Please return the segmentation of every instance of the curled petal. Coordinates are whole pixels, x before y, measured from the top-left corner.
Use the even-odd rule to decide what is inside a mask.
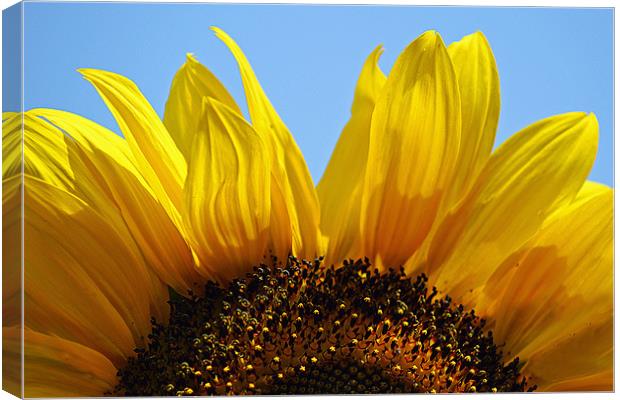
[[[449,186],[449,193],[444,203],[444,209],[448,209],[464,196],[471,187],[479,173],[491,154],[497,128],[500,110],[500,96],[499,77],[493,53],[485,37],[480,31],[465,37],[460,41],[452,44],[447,48],[456,72],[461,100],[462,130],[458,159],[456,164],[454,176]]]
[[[418,248],[430,230],[452,175],[457,156],[461,132],[460,100],[456,76],[447,50],[440,36],[434,32],[427,32],[410,44],[398,58],[377,101],[372,117],[368,158],[361,207],[361,229],[364,253],[370,257],[379,257],[387,266],[397,266],[404,263]]]
[[[159,117],[134,83],[120,75],[105,71],[90,69],[80,69],[82,74],[96,89],[114,116],[135,158],[138,169],[144,177],[168,212],[175,221],[179,220],[179,208],[182,204],[182,189],[187,171],[187,166],[185,160]]]
[[[270,152],[270,157],[273,161],[273,174],[279,188],[279,193],[284,197],[281,203],[286,205],[291,232],[293,253],[299,257],[312,258],[322,253],[322,243],[319,231],[320,213],[318,200],[314,185],[303,156],[290,132],[274,109],[259,83],[247,59],[237,44],[224,32],[217,28],[212,28],[215,33],[228,47],[236,59],[240,69],[252,124],[256,131],[268,145]],[[271,237],[272,241],[282,240],[286,238],[280,235]],[[281,241],[276,247],[281,248],[287,244]]]
[[[361,192],[365,174],[370,136],[370,123],[375,104],[387,79],[379,68],[378,61],[383,49],[380,45],[367,57],[358,81],[351,111],[351,118],[343,130],[322,178],[317,187],[317,191],[321,206],[321,231],[328,239],[326,258],[327,264],[336,263],[348,257],[355,258],[363,256],[360,249],[361,241],[359,224],[361,201]]]
[[[194,136],[197,131],[202,109],[202,98],[211,97],[227,105],[240,114],[240,109],[230,94],[213,73],[197,61],[192,54],[188,54],[186,62],[175,75],[171,87],[164,114],[164,124],[187,162],[191,154],[191,148]]]
[[[202,119],[194,140],[189,172],[186,184],[188,216],[187,225],[191,226],[198,256],[216,280],[225,281],[242,275],[244,271],[259,263],[266,254],[269,236],[271,172],[268,149],[261,137],[233,110],[214,99],[208,98],[203,101]]]

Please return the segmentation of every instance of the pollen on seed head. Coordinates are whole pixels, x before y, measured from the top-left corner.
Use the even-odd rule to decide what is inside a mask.
[[[490,332],[484,330],[484,322],[461,306],[452,304],[449,298],[438,298],[437,290],[426,286],[427,276],[407,277],[402,270],[380,273],[366,260],[348,260],[339,268],[321,266],[321,260],[305,261],[290,256],[284,265],[273,259],[273,265],[260,265],[246,276],[232,281],[224,288],[212,282],[206,284],[203,297],[192,294],[171,296],[170,320],[165,324],[154,322],[147,347],[139,350],[118,372],[119,383],[114,394],[147,396],[155,395],[314,394],[437,392],[488,392],[533,390],[519,372],[519,359],[505,364]]]

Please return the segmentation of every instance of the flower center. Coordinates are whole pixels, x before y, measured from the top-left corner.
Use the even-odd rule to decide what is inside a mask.
[[[207,283],[203,295],[184,297],[172,292],[170,322],[165,326],[154,321],[147,349],[136,349],[136,354],[118,373],[119,381],[115,394],[136,395],[285,394],[516,391],[534,390],[520,374],[518,358],[504,364],[502,354],[494,343],[492,333],[484,330],[485,322],[459,305],[453,305],[449,297],[438,299],[436,288],[428,290],[424,274],[412,280],[401,270],[382,273],[372,269],[368,260],[348,261],[338,269],[322,267],[321,260],[306,262],[290,257],[285,266],[275,261],[272,266],[262,265],[244,278],[232,281],[226,289],[212,282]]]

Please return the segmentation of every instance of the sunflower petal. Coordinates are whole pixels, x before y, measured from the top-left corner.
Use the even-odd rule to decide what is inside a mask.
[[[240,114],[241,110],[227,90],[211,72],[196,60],[192,54],[187,54],[187,61],[179,70],[174,77],[164,112],[164,123],[168,131],[174,140],[179,150],[187,161],[190,157],[193,138],[197,131],[201,113],[203,97],[212,97],[225,104]]]
[[[23,397],[21,382],[22,365],[21,360],[21,339],[19,332],[21,325],[22,308],[21,271],[22,264],[21,249],[22,232],[21,225],[22,218],[21,201],[21,175],[16,175],[3,180],[2,189],[2,224],[3,228],[2,243],[2,326],[16,325],[16,337],[10,338],[4,333],[2,339],[2,355],[3,359],[2,378],[2,389],[18,397]]]
[[[311,258],[321,252],[321,237],[319,231],[320,213],[318,200],[311,177],[302,154],[289,131],[274,109],[259,83],[247,59],[237,44],[224,32],[217,28],[211,28],[216,34],[228,47],[236,59],[240,69],[251,119],[253,127],[269,145],[274,168],[274,176],[277,180],[282,193],[285,197],[290,221],[292,225],[293,244],[293,253],[300,257]]]
[[[154,289],[149,286],[153,281],[142,259],[138,259],[124,244],[132,238],[122,237],[98,214],[84,202],[71,194],[38,179],[26,176],[24,194],[24,317],[26,325],[40,332],[65,338],[94,348],[119,366],[138,344],[143,345],[146,335],[151,331],[149,294]]]
[[[96,89],[114,116],[134,155],[138,168],[173,218],[178,219],[178,214],[174,207],[179,207],[182,203],[182,186],[186,176],[187,168],[185,160],[159,117],[134,83],[120,75],[105,71],[89,69],[80,69],[82,74]]]
[[[33,117],[28,113],[14,113],[7,119],[3,121],[3,179],[20,174],[23,166],[24,173],[33,176],[38,177],[59,187],[69,190],[73,187],[73,173],[69,164],[67,151],[62,133],[52,128],[39,119]],[[22,160],[22,137],[23,139],[23,156]]]
[[[590,322],[580,330],[573,328],[569,330],[571,337],[562,335],[562,339],[556,339],[548,346],[529,356],[523,369],[523,374],[531,378],[532,382],[537,382],[540,391],[612,391],[614,382],[613,373],[613,312],[610,308],[607,312],[608,317],[600,321],[594,321]],[[578,313],[584,310],[579,308]]]
[[[11,394],[19,398],[24,398],[24,394],[22,390],[22,369],[23,365],[22,360],[22,333],[21,325],[7,327],[3,325],[2,344],[2,390]]]
[[[609,190],[609,187],[606,185],[592,181],[586,181],[581,188],[577,194],[573,202],[580,202],[585,200],[589,200],[591,198],[599,195],[603,192]]]
[[[115,367],[105,356],[93,349],[65,339],[45,334],[26,328],[24,332],[24,397],[84,397],[95,396],[100,397],[113,390],[117,380]],[[19,389],[21,385],[21,378],[19,374],[21,362],[21,329],[17,327],[3,327],[3,339],[9,346],[10,351],[4,360],[3,369],[14,371],[9,377],[9,386]]]
[[[22,204],[21,197],[22,183],[21,176],[17,175],[3,180],[2,188],[3,192],[2,213],[3,217],[2,222],[3,229],[2,244],[3,248],[2,255],[2,318],[3,326],[21,324],[22,306],[21,274],[22,262],[21,252],[22,236]]]
[[[522,255],[511,263],[505,265],[502,273],[513,277],[505,289],[494,315],[495,325],[494,332],[498,341],[506,344],[506,350],[526,361],[524,372],[533,377],[542,389],[549,385],[563,382],[570,388],[569,381],[573,379],[583,379],[591,375],[598,375],[612,369],[613,336],[613,192],[609,187],[599,185],[586,187],[573,203],[561,208],[550,216]],[[606,386],[610,391],[613,383],[610,379]],[[583,391],[592,389],[584,386]]]
[[[2,173],[3,179],[19,174],[21,172],[23,160],[22,157],[22,142],[24,125],[22,119],[22,115],[18,113],[3,114],[2,135],[2,148],[3,152]]]
[[[443,289],[461,302],[466,302],[462,295],[473,296],[476,290],[485,283],[507,254],[511,254],[523,245],[538,229],[546,217],[559,206],[572,200],[585,180],[594,160],[597,146],[598,125],[595,116],[582,113],[569,113],[545,119],[519,132],[502,145],[491,157],[467,197],[443,221],[433,237],[425,264],[427,273],[434,278],[433,284]],[[417,266],[409,264],[406,269],[411,273]]]
[[[550,392],[558,392],[562,391],[579,392],[605,391],[609,392],[613,390],[614,373],[613,369],[609,368],[600,373],[588,375],[581,378],[571,379],[561,382],[554,382],[545,387],[545,391]]]
[[[268,150],[260,136],[233,110],[214,99],[208,97],[203,104],[202,119],[194,140],[189,172],[186,184],[188,207],[188,225],[192,227],[198,255],[205,267],[213,273],[216,280],[224,281],[240,276],[249,268],[259,263],[266,254],[269,233],[270,211],[270,183],[271,177]]]
[[[61,111],[46,109],[36,109],[28,112],[48,121],[68,135],[66,142],[72,168],[76,176],[75,183],[78,195],[102,214],[110,221],[121,219],[125,228],[136,243],[149,265],[165,283],[171,286],[179,293],[186,293],[189,288],[198,289],[196,284],[201,280],[195,268],[191,250],[184,236],[182,228],[176,225],[166,212],[135,166],[134,156],[123,139],[97,124],[77,115]]]
[[[361,203],[361,188],[364,178],[369,145],[371,117],[377,100],[386,81],[386,77],[379,68],[378,62],[383,49],[379,45],[366,59],[357,83],[349,122],[344,128],[321,180],[317,186],[317,192],[321,207],[321,231],[329,240],[326,259],[328,265],[350,257],[354,258],[361,257],[359,246],[361,242],[360,236],[359,215]]]
[[[458,153],[461,125],[459,93],[455,73],[447,51],[440,36],[434,32],[427,32],[410,44],[398,58],[388,78],[382,93],[378,100],[372,117],[368,160],[362,198],[361,225],[364,253],[371,257],[380,257],[386,265],[395,266],[402,264],[414,253],[429,232],[450,179]]]
[[[475,181],[476,177],[488,159],[491,153],[498,123],[500,108],[500,93],[499,78],[495,61],[492,51],[485,37],[480,31],[465,37],[460,41],[452,44],[447,48],[456,72],[461,99],[462,130],[459,155],[453,179],[449,187],[449,194],[445,204],[446,208],[456,203],[468,190]]]
[[[271,199],[270,212],[270,231],[268,248],[273,256],[280,260],[284,260],[290,255],[293,244],[292,224],[288,210],[290,206],[287,202],[289,198],[286,194],[286,189],[287,185],[279,178],[279,174],[275,170],[272,164],[271,173],[271,191],[270,195]]]
[[[2,120],[3,122],[10,119],[19,114],[18,112],[2,112]]]

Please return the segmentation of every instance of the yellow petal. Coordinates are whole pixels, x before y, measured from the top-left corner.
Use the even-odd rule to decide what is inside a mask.
[[[500,105],[499,78],[493,54],[484,35],[480,32],[464,37],[461,41],[452,44],[447,48],[456,72],[461,100],[462,128],[459,153],[452,180],[448,186],[448,191],[436,219],[440,221],[451,208],[467,194],[490,155],[492,149],[499,117]],[[435,223],[422,246],[409,263],[418,264],[423,260],[428,251],[434,232],[439,226]]]
[[[25,174],[38,177],[59,187],[69,189],[73,187],[73,175],[68,160],[67,148],[64,144],[64,135],[38,118],[33,118],[30,114],[15,113],[3,122],[3,178],[7,178],[21,173],[22,161]]]
[[[388,78],[382,93],[377,102],[372,118],[368,160],[362,198],[361,225],[364,253],[371,257],[380,257],[388,266],[397,266],[403,263],[416,251],[430,229],[451,176],[458,153],[461,125],[459,93],[455,73],[447,51],[440,36],[434,32],[427,32],[410,44],[398,58]]]
[[[605,321],[591,323],[580,331],[570,330],[572,337],[563,336],[564,340],[554,340],[552,344],[529,357],[523,369],[523,373],[540,386],[540,391],[612,391],[614,382],[613,371],[614,358],[613,353],[613,323],[612,310],[608,310],[609,316]]]
[[[113,365],[105,356],[93,349],[71,341],[45,334],[26,328],[24,332],[24,381],[25,397],[87,397],[94,396],[101,397],[107,392],[111,392],[117,383],[116,369]],[[8,382],[12,386],[20,387],[21,381],[18,369],[21,363],[21,329],[17,327],[3,327],[3,340],[10,345],[4,359],[3,370],[8,369],[13,371]]]
[[[21,207],[21,175],[17,175],[3,180],[2,189],[3,202],[2,207],[2,223],[3,227],[2,242],[2,326],[21,325],[22,310],[21,281],[21,243],[22,235],[21,222],[22,218]],[[2,354],[3,358],[2,379],[2,389],[18,397],[22,397],[21,382],[21,339],[18,335],[13,341],[5,332],[2,338]]]
[[[20,114],[17,112],[2,112],[2,120],[3,122],[14,117],[14,116]]]
[[[378,62],[383,49],[379,45],[366,59],[357,83],[349,122],[344,128],[321,180],[317,186],[317,192],[321,207],[321,231],[329,240],[326,259],[328,265],[350,257],[355,258],[363,256],[359,247],[361,243],[359,222],[361,201],[361,188],[364,179],[367,161],[371,119],[375,104],[387,79],[379,68]]]
[[[2,242],[3,249],[2,254],[2,318],[3,326],[13,325],[21,323],[22,307],[21,273],[22,261],[21,253],[22,233],[22,228],[21,224],[22,218],[21,198],[22,182],[20,174],[12,177],[5,179],[2,186],[3,194],[2,213],[3,217],[2,222],[3,229]]]
[[[24,196],[24,316],[26,325],[40,332],[65,338],[94,348],[119,366],[138,344],[143,345],[145,337],[150,332],[151,303],[152,281],[149,272],[142,259],[138,259],[125,243],[131,241],[131,237],[122,237],[98,214],[80,199],[39,179],[26,176]]]
[[[609,392],[613,391],[614,373],[613,369],[608,369],[603,372],[597,374],[593,374],[580,378],[571,379],[561,382],[555,382],[544,387],[544,391],[553,392],[568,391],[572,392],[587,391],[589,392],[594,391],[604,391]]]
[[[22,144],[23,126],[22,117],[20,113],[3,114],[2,137],[2,148],[3,152],[2,173],[3,179],[19,174],[21,172],[23,160],[22,158],[23,152]]]
[[[179,70],[174,77],[164,112],[164,124],[186,161],[190,157],[193,138],[198,128],[202,107],[202,97],[212,97],[225,104],[241,114],[239,107],[226,89],[210,71],[196,60],[192,54],[187,54],[187,61]]]
[[[97,124],[77,115],[61,111],[45,109],[36,109],[28,112],[44,118],[67,134],[66,145],[69,149],[70,161],[75,174],[75,185],[80,197],[87,202],[110,221],[121,219],[121,223],[133,238],[148,264],[166,284],[170,285],[179,293],[185,294],[189,288],[199,291],[198,282],[203,281],[195,268],[191,250],[184,237],[182,227],[177,226],[158,201],[154,193],[136,168],[134,158],[125,140]]]
[[[182,195],[182,189],[187,171],[187,166],[185,160],[159,117],[134,83],[122,76],[110,72],[90,69],[79,70],[85,78],[92,83],[114,116],[135,158],[139,170],[169,213],[174,219],[178,219],[177,211],[183,202]]]
[[[499,78],[493,53],[485,37],[480,31],[465,37],[460,41],[452,44],[447,48],[456,72],[461,100],[462,130],[459,154],[454,176],[449,188],[449,194],[444,206],[447,209],[465,195],[491,154],[499,118],[500,106],[500,93]]]
[[[273,166],[273,159],[269,156],[271,164],[271,191],[270,196],[271,200],[270,211],[270,227],[268,248],[270,253],[279,260],[285,260],[291,253],[293,246],[294,235],[292,231],[293,224],[289,215],[290,203],[290,196],[287,195],[288,184],[282,180],[280,174],[276,172],[277,168]]]
[[[300,257],[310,258],[316,256],[320,251],[321,237],[319,231],[320,214],[318,200],[311,177],[302,154],[289,131],[274,109],[259,83],[247,59],[239,47],[228,35],[218,28],[212,28],[216,34],[228,47],[236,59],[240,69],[251,119],[253,127],[270,147],[271,157],[274,162],[274,177],[278,182],[281,192],[285,196],[293,237],[293,253]]]
[[[3,324],[2,343],[2,390],[3,390],[19,398],[23,398],[22,383],[22,369],[23,365],[22,360],[22,331],[20,321],[14,326],[9,327]]]
[[[501,266],[501,273],[511,277],[492,317],[495,321],[494,333],[498,342],[506,344],[505,350],[513,355],[517,355],[526,362],[525,371],[532,376],[541,387],[600,374],[612,369],[613,335],[613,190],[601,185],[588,185],[572,203],[559,209],[545,221],[540,231],[526,247],[519,257]]]
[[[595,116],[582,113],[569,113],[545,119],[527,128],[513,136],[492,155],[469,194],[454,211],[447,215],[432,240],[427,258],[424,264],[433,284],[460,301],[465,302],[463,295],[475,296],[475,290],[484,284],[504,258],[518,249],[536,232],[546,217],[559,206],[572,200],[585,180],[594,160],[597,146],[598,125]],[[412,273],[419,266],[408,264],[406,269]]]
[[[603,184],[592,181],[586,181],[580,189],[572,203],[588,200],[592,197],[597,196],[606,191],[609,190],[609,187]]]
[[[216,280],[225,281],[239,276],[261,261],[266,254],[269,235],[270,209],[270,190],[271,170],[268,149],[258,134],[233,110],[214,99],[210,98],[204,100],[201,122],[194,139],[189,172],[186,184],[188,207],[187,224],[192,227],[198,255],[207,269],[213,273]]]

